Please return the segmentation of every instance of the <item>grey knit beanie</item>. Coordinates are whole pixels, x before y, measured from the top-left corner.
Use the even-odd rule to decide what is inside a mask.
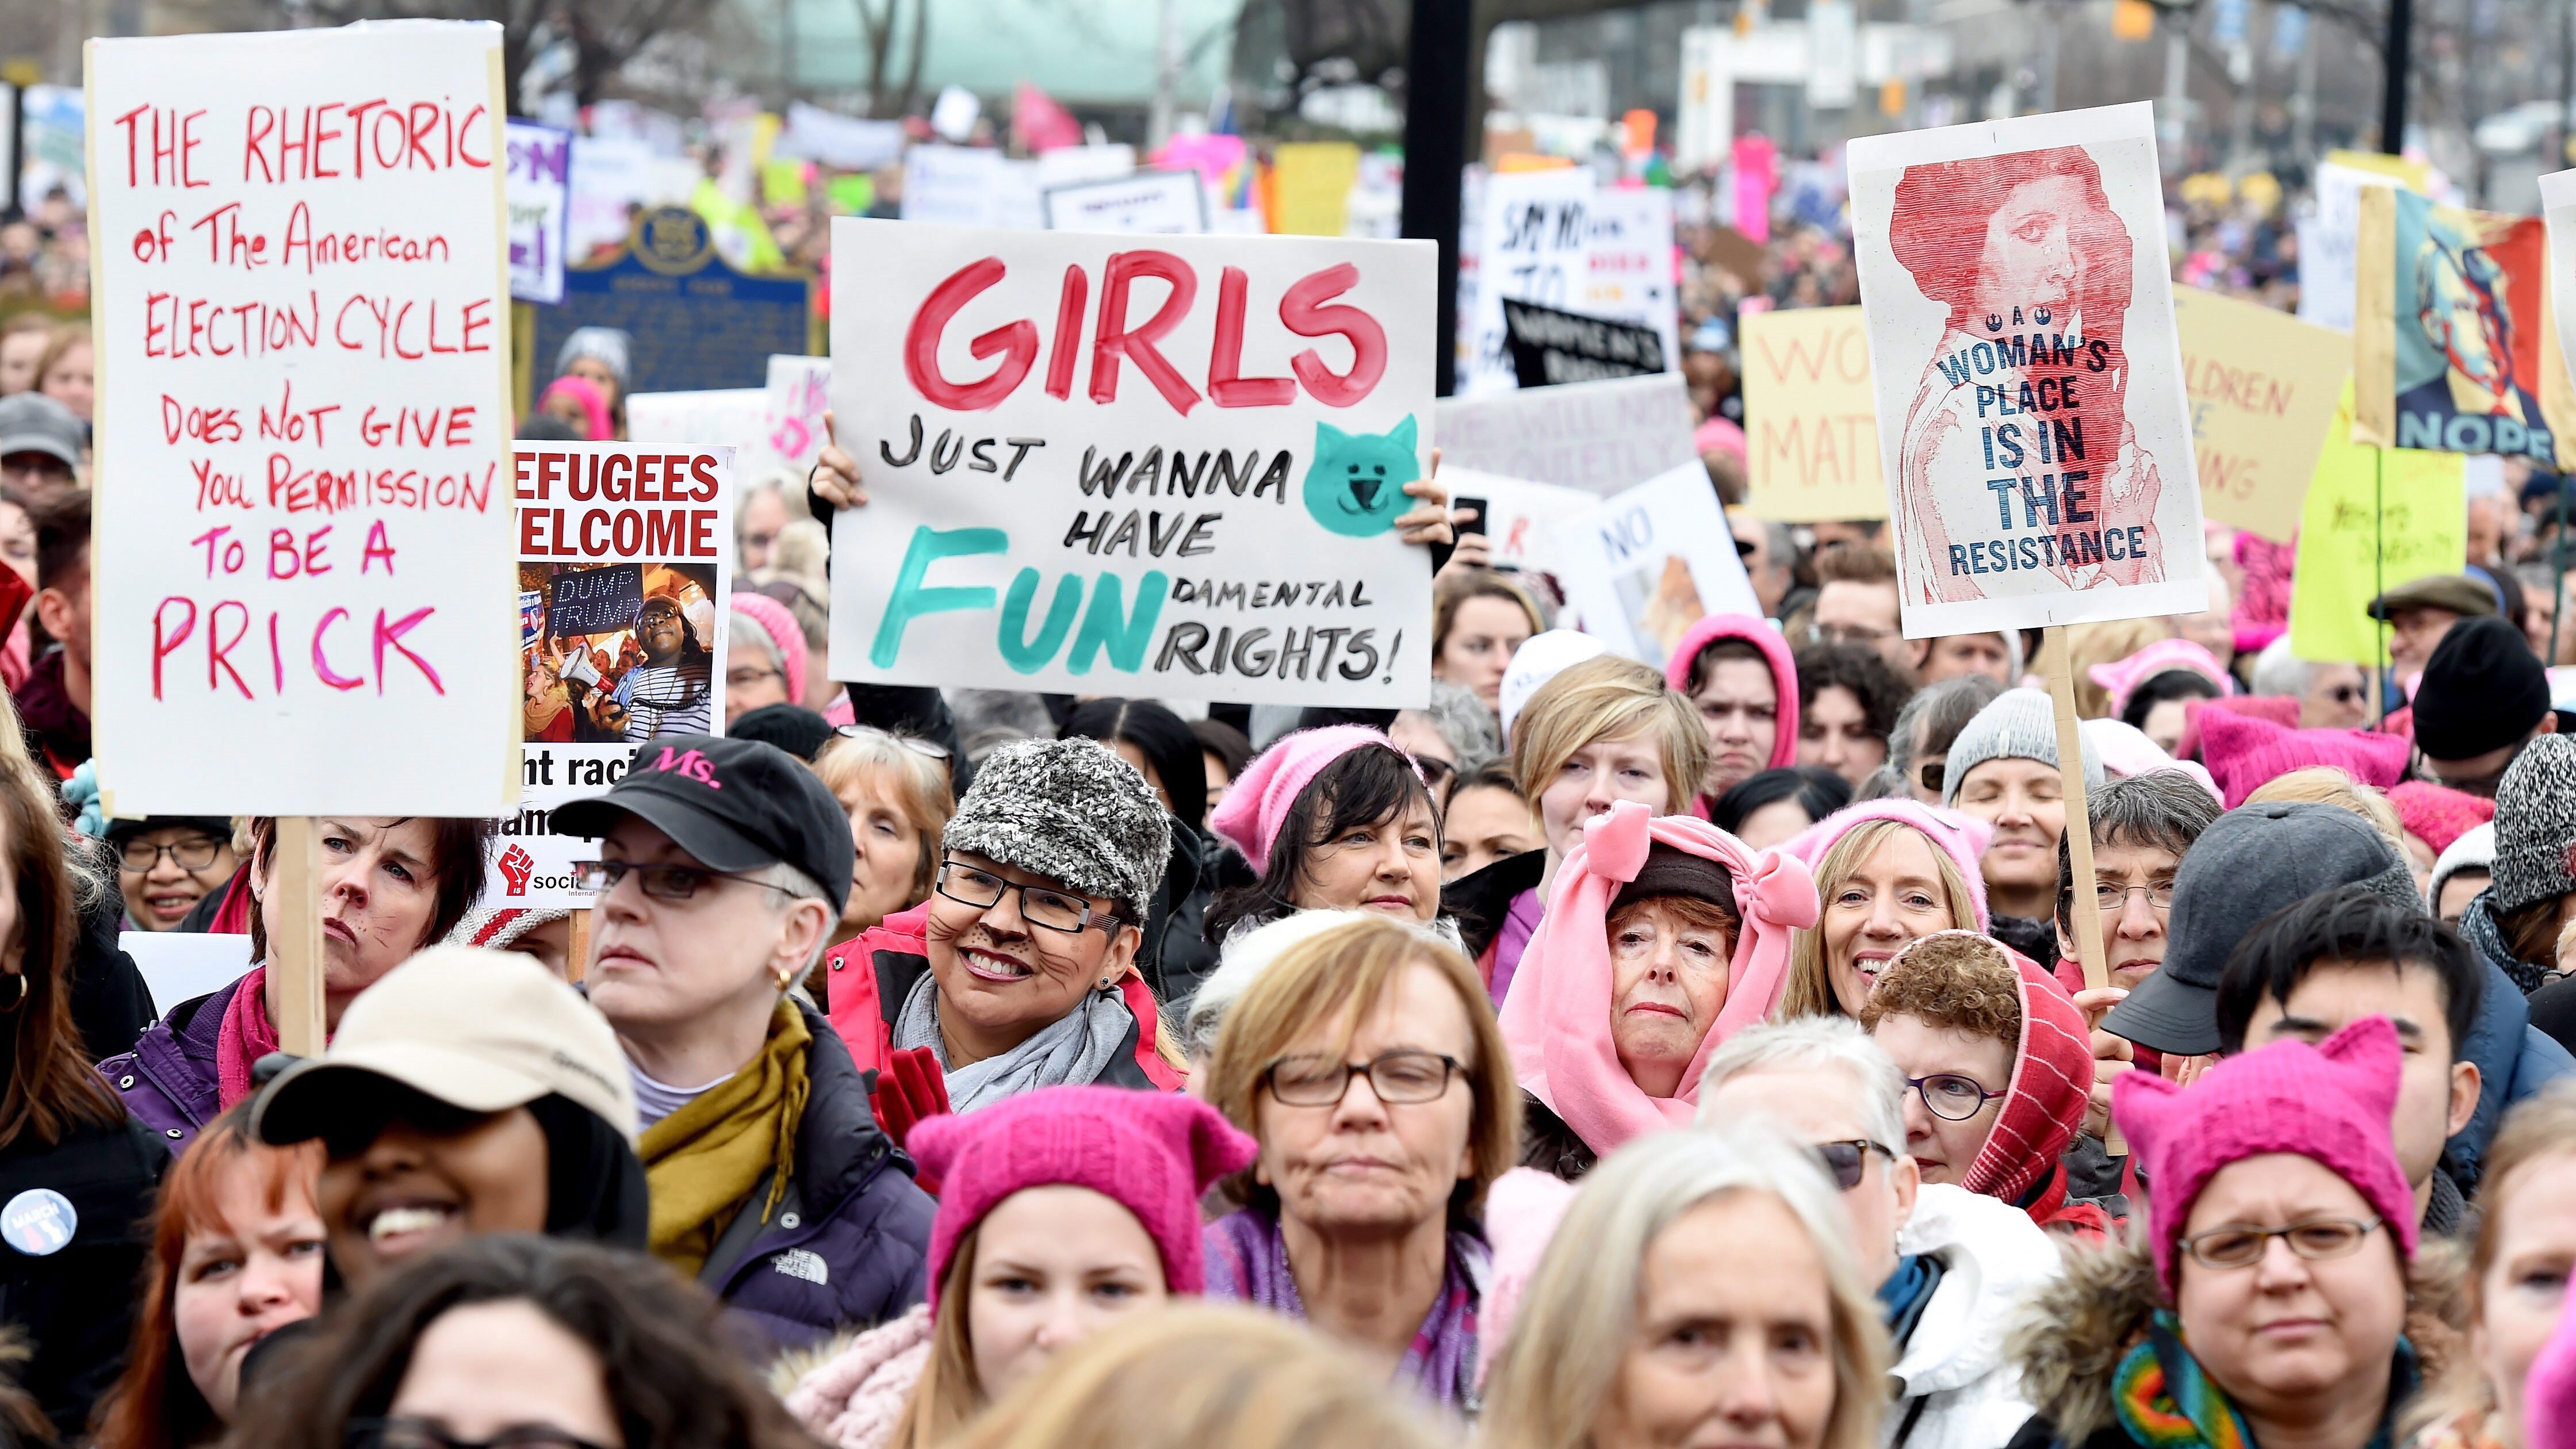
[[[2059,765],[2053,700],[2046,691],[2030,688],[2013,688],[2002,693],[1980,711],[1955,737],[1945,758],[1943,774],[1943,805],[1955,806],[1961,783],[1974,766],[1995,758],[2027,758],[2055,767]],[[2088,789],[2102,786],[2105,776],[2096,752],[2088,742],[2083,745],[2083,769]]]
[[[2576,736],[2549,733],[2532,738],[2505,772],[2497,786],[2491,908],[2499,914],[2576,891],[2576,873],[2571,873],[2571,845],[2576,845]]]
[[[1123,915],[1139,925],[1162,880],[1170,849],[1169,819],[1158,797],[1136,768],[1097,742],[1086,740],[1017,740],[987,756],[941,837],[944,849],[967,851],[1060,882],[1067,890],[1111,899]]]

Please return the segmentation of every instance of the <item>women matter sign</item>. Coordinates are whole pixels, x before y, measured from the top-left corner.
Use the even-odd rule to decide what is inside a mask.
[[[1402,489],[1426,474],[1432,440],[1434,251],[1428,244],[1293,238],[1130,238],[841,219],[834,227],[833,401],[842,444],[858,461],[871,503],[836,520],[831,660],[837,677],[870,682],[1355,706],[1415,706],[1427,699],[1430,570],[1424,551],[1400,542],[1393,521],[1415,504]]]
[[[91,41],[88,53],[89,169],[98,363],[94,717],[101,789],[119,814],[505,814],[516,790],[512,550],[501,28],[491,24],[412,22],[344,29]]]
[[[2206,607],[2199,492],[2165,250],[2162,201],[2149,106],[2137,104],[1854,140],[1850,145],[1851,197],[1882,460],[1899,547],[1907,637],[2199,611]]]

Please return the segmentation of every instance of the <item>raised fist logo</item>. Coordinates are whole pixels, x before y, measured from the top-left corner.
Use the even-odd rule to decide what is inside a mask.
[[[536,863],[533,857],[522,846],[513,843],[498,857],[497,864],[505,878],[507,886],[506,894],[511,897],[525,896]]]

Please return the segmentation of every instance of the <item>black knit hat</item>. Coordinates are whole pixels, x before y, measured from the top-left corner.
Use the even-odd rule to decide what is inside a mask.
[[[1742,916],[1734,892],[1732,875],[1721,862],[1658,842],[1652,846],[1636,877],[1620,889],[1611,903],[1612,912],[1632,902],[1659,897],[1689,897],[1713,904],[1738,921]]]
[[[2427,758],[2446,761],[2469,759],[2525,741],[2552,707],[2546,670],[2520,631],[2506,620],[2492,616],[2459,620],[2447,630],[2425,667],[2413,706],[2413,736]]]

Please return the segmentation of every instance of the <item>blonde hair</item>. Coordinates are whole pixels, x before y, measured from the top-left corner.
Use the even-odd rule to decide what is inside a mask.
[[[1832,989],[1824,939],[1824,916],[1833,892],[1877,850],[1900,831],[1922,834],[1902,820],[1878,819],[1859,824],[1840,837],[1826,852],[1813,873],[1820,907],[1817,925],[1793,933],[1787,980],[1773,1020],[1786,1021],[1802,1017],[1843,1015],[1842,1009]],[[1953,928],[1977,930],[1976,899],[1956,863],[1938,844],[1924,837],[1946,895]]]
[[[1536,691],[1515,717],[1511,734],[1513,772],[1525,797],[1534,804],[1574,753],[1598,741],[1652,733],[1669,793],[1664,815],[1686,811],[1707,771],[1710,752],[1708,735],[1689,699],[1671,688],[1662,674],[1637,661],[1605,654],[1565,669]]]
[[[2078,716],[2086,719],[2111,717],[2111,691],[2090,679],[2089,668],[2123,660],[2152,644],[2175,636],[2163,618],[2141,618],[2073,625],[2066,630],[2066,643],[2071,652],[2072,675]]]
[[[1880,1311],[1852,1256],[1842,1206],[1818,1164],[1768,1125],[1754,1122],[1649,1135],[1614,1152],[1585,1180],[1524,1293],[1490,1381],[1483,1415],[1484,1449],[1581,1449],[1589,1443],[1612,1392],[1621,1362],[1638,1338],[1644,1264],[1657,1238],[1695,1208],[1725,1195],[1760,1194],[1775,1198],[1799,1221],[1825,1272],[1836,1390],[1822,1449],[1874,1449],[1887,1392],[1888,1348]]]
[[[2477,1201],[2477,1231],[2470,1242],[2464,1287],[2466,1322],[2472,1329],[2483,1321],[2485,1281],[2499,1255],[2505,1204],[2518,1176],[2551,1160],[2576,1154],[2576,1084],[2558,1082],[2508,1109],[2485,1155]],[[2405,1416],[2402,1427],[2410,1430],[2453,1420],[2494,1413],[2498,1406],[2494,1387],[2471,1354],[2460,1353],[2449,1362],[2448,1370],[2428,1386]]]
[[[1338,1051],[1346,1056],[1359,1024],[1385,1000],[1408,967],[1430,967],[1457,997],[1468,1019],[1473,1043],[1464,1071],[1475,1104],[1469,1139],[1475,1169],[1451,1197],[1451,1222],[1475,1217],[1492,1182],[1519,1161],[1522,1098],[1488,994],[1471,963],[1446,942],[1387,917],[1371,915],[1331,928],[1284,950],[1227,1011],[1206,1073],[1205,1098],[1241,1130],[1260,1137],[1258,1100],[1272,1066],[1318,1023],[1341,1021]],[[1275,1209],[1273,1190],[1256,1185],[1252,1168],[1227,1181],[1234,1201]]]
[[[2244,803],[2316,803],[2338,807],[2362,816],[2399,852],[2400,859],[2407,859],[2403,839],[2403,825],[2382,791],[2362,782],[2341,769],[2330,766],[2311,766],[2279,775],[2251,792]]]
[[[1457,1442],[1387,1385],[1386,1378],[1312,1332],[1277,1316],[1242,1307],[1190,1304],[1147,1310],[1075,1346],[986,1414],[955,1444],[961,1449],[1332,1449],[1361,1445],[1398,1449],[1442,1449]]]
[[[950,1252],[943,1281],[929,1286],[934,1302],[929,1355],[886,1444],[886,1449],[934,1449],[957,1438],[983,1406],[985,1395],[975,1368],[968,1324],[967,1289],[973,1279],[980,1235],[980,1223],[968,1226]]]
[[[940,853],[940,838],[956,807],[945,763],[908,748],[895,739],[880,735],[835,735],[814,758],[813,769],[837,800],[849,791],[875,786],[883,790],[895,803],[905,822],[920,834],[921,853],[907,907],[927,898]]]

